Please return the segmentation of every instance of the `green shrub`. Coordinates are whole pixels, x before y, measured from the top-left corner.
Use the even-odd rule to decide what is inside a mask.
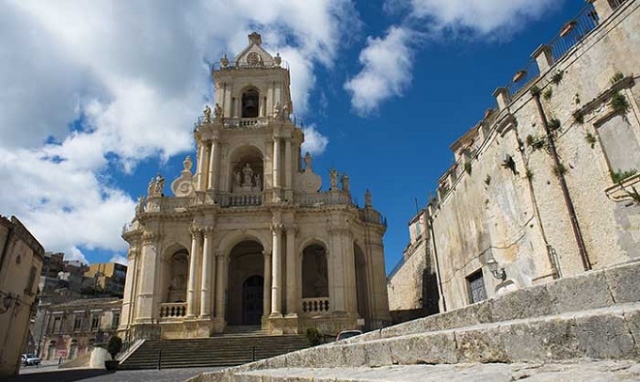
[[[322,335],[318,329],[313,327],[311,328],[307,328],[306,332],[306,336],[311,346],[316,346],[320,344],[321,343]]]
[[[108,353],[112,356],[113,359],[115,359],[116,355],[121,351],[123,342],[121,338],[117,336],[113,335],[109,340],[107,345],[107,349]]]

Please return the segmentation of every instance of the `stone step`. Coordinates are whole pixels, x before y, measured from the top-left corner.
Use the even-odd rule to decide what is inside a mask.
[[[218,366],[233,366],[275,356],[309,347],[306,337],[299,335],[285,335],[283,336],[260,336],[258,341],[255,337],[243,336],[225,336],[202,339],[156,340],[145,341],[139,348],[120,364],[121,369],[148,369],[157,368],[160,360],[160,368]]]
[[[258,369],[268,369],[289,367],[298,368],[355,367],[376,367],[396,365],[478,363],[551,362],[586,358],[599,359],[640,360],[640,303],[631,303],[611,307],[547,316],[480,324],[465,327],[404,335],[355,343],[339,342],[300,351],[234,368],[215,374],[204,375],[197,381],[232,381],[235,373]]]
[[[300,382],[354,382],[439,382],[443,381],[456,382],[482,381],[505,382],[524,380],[532,382],[557,381],[585,381],[598,382],[621,381],[640,381],[640,365],[631,361],[580,361],[568,363],[520,363],[506,364],[502,363],[484,364],[426,365],[408,365],[386,366],[378,368],[361,367],[357,368],[324,368],[320,369],[306,368],[290,368],[250,371],[237,374],[233,380],[239,382],[285,382],[294,380]]]
[[[378,339],[423,332],[457,328],[479,324],[529,318],[609,307],[627,303],[640,302],[640,262],[636,261],[603,270],[590,271],[576,276],[561,279],[528,288],[521,289],[462,308],[415,320],[371,332],[346,340],[351,343],[362,342]]]

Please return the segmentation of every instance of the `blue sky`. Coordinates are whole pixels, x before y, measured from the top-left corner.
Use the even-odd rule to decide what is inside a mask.
[[[193,123],[213,96],[207,65],[219,59],[224,52],[234,55],[247,45],[247,34],[254,30],[261,32],[265,49],[281,54],[291,67],[295,116],[305,124],[306,147],[314,156],[314,170],[323,176],[326,191],[330,168],[349,173],[353,195],[362,204],[366,187],[372,191],[374,206],[388,218],[388,230],[384,240],[388,272],[397,263],[408,240],[407,223],[416,212],[415,198],[423,208],[440,177],[454,161],[448,146],[482,118],[486,108],[496,106],[491,92],[509,82],[514,73],[528,63],[534,48],[552,39],[563,25],[586,5],[583,0],[415,0],[357,1],[341,0],[205,1],[54,1],[2,1],[0,5],[0,214],[19,217],[48,250],[65,252],[67,257],[92,262],[122,260],[128,246],[120,237],[121,226],[133,216],[136,197],[145,194],[149,179],[159,171],[170,181],[179,175],[185,155],[194,156]]]

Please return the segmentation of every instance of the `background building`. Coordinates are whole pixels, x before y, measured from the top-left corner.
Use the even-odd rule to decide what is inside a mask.
[[[17,374],[20,367],[20,357],[27,341],[30,319],[35,306],[39,275],[43,264],[44,250],[42,246],[14,215],[10,219],[0,216],[0,360],[0,376]]]
[[[124,290],[125,279],[126,279],[127,266],[113,262],[101,263],[90,264],[88,270],[84,273],[85,281],[85,287],[95,288],[97,292],[109,294],[122,297]]]
[[[481,120],[451,146],[456,162],[439,180],[437,196],[426,209],[426,221],[430,223],[428,242],[429,261],[425,262],[422,248],[412,249],[396,274],[408,274],[428,263],[437,264],[440,309],[455,309],[507,291],[640,259],[640,104],[637,75],[640,71],[640,45],[637,38],[640,27],[639,3],[635,1],[614,1],[596,0],[590,2],[582,13],[562,27],[557,37],[534,52],[530,63],[515,74],[511,83],[496,90],[497,108],[489,109]],[[402,309],[412,308],[414,298],[402,290],[403,278],[391,277],[390,299],[403,301]]]
[[[36,325],[41,325],[41,330],[35,335],[40,345],[40,355],[42,359],[49,360],[63,359],[70,360],[89,352],[98,344],[105,344],[110,336],[114,334],[120,322],[121,300],[113,297],[105,298],[77,299],[60,303],[43,303],[41,319],[36,321]]]
[[[121,330],[131,332],[134,338],[166,338],[207,337],[212,333],[222,332],[229,326],[258,325],[271,334],[298,333],[308,327],[317,327],[325,333],[336,333],[343,329],[358,327],[376,328],[389,319],[382,237],[387,225],[371,204],[371,194],[367,191],[363,208],[352,201],[348,175],[331,170],[329,191],[320,192],[323,179],[313,171],[311,156],[307,153],[302,167],[301,148],[303,133],[289,117],[293,109],[290,95],[289,72],[279,55],[273,56],[262,48],[260,34],[249,35],[249,45],[231,61],[224,56],[212,72],[215,85],[215,105],[213,110],[207,108],[194,133],[197,146],[196,170],[191,174],[192,160],[187,156],[182,174],[170,184],[174,197],[164,196],[164,179],[160,175],[149,183],[148,197],[140,199],[133,222],[124,229],[123,236],[130,244],[128,259],[129,270],[125,288]]]

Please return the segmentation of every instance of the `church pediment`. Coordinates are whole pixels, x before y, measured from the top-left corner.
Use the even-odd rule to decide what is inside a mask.
[[[261,46],[262,42],[260,34],[254,32],[248,36],[249,40],[249,45],[233,59],[236,67],[250,67],[273,66],[276,64],[274,57],[270,54]]]

